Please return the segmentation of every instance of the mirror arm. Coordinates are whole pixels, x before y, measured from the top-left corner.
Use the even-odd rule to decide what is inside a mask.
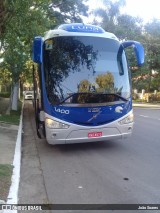
[[[136,41],[124,41],[126,42],[122,42],[123,47],[126,48],[132,46],[134,49],[136,55],[138,66],[142,66],[144,62],[144,49],[142,45],[140,45],[142,44]]]

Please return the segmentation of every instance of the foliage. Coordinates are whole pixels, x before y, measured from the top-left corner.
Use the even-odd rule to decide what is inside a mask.
[[[18,109],[17,111],[13,110],[12,109],[9,115],[8,114],[4,114],[0,116],[0,121],[3,122],[16,125],[19,125],[20,118],[21,112],[22,102],[19,101],[18,105]]]
[[[8,72],[12,79],[13,86],[16,85],[20,77],[23,82],[27,79],[31,83],[31,61],[32,43],[34,36],[39,35],[43,36],[45,31],[50,29],[52,27],[63,22],[75,21],[80,22],[81,20],[80,15],[87,15],[87,8],[81,0],[53,0],[27,0],[16,0],[12,1],[8,0],[2,0],[2,3],[0,7],[0,44],[1,52],[0,58],[3,58],[4,62],[0,64],[1,69],[5,75],[5,77]]]
[[[143,96],[142,101],[147,102],[160,102],[160,93],[155,94],[153,93],[145,93]]]
[[[5,0],[1,0],[0,9],[0,39],[5,32],[7,23],[8,23],[12,16],[13,10],[14,12],[13,1],[9,1],[11,2]]]
[[[102,21],[101,20],[100,24],[106,31],[114,33],[120,40],[128,40],[126,39],[135,40],[137,38],[141,40],[143,39],[142,32],[142,27],[143,27],[142,23],[142,19],[141,19],[138,17],[133,17],[129,15],[120,13],[121,8],[122,8],[125,6],[126,2],[125,0],[118,0],[113,2],[112,0],[104,0],[102,1],[104,6],[105,7],[96,9],[93,13],[95,16],[96,17],[100,17]]]
[[[11,176],[13,167],[12,165],[7,164],[3,165],[5,164],[1,164],[0,167],[0,177],[5,176],[6,177],[7,176]]]
[[[11,74],[9,70],[4,67],[4,70],[1,66],[0,69],[0,85],[7,84],[11,82]]]
[[[7,98],[11,97],[10,96],[10,92],[0,92],[0,97]]]
[[[24,68],[20,75],[20,79],[21,83],[27,82],[25,83],[31,83],[29,84],[33,83],[33,72],[32,74],[33,68],[33,62],[31,59],[25,62],[27,63],[24,64]]]
[[[145,42],[146,50],[148,58],[148,65],[150,69],[154,69],[155,70],[160,71],[160,20],[158,20],[154,19],[152,22],[145,25]]]
[[[155,75],[156,76],[152,78],[151,81],[151,88],[152,92],[154,90],[159,90],[160,92],[160,72],[159,72]]]
[[[117,35],[119,39],[124,40],[134,40],[143,41],[142,30],[142,21],[141,19],[137,17],[133,17],[125,14],[126,15],[121,15],[117,17],[117,23],[118,23],[116,27],[115,34]]]
[[[62,1],[58,0],[54,1],[48,0],[37,0],[33,1],[29,0],[28,1],[24,0],[16,0],[12,2],[12,8],[9,12],[10,21],[5,23],[5,30],[1,31],[1,44],[6,53],[3,56],[7,62],[12,64],[12,61],[20,62],[22,61],[22,66],[28,60],[31,52],[31,47],[32,41],[34,36],[39,35],[43,35],[45,31],[49,29],[53,25],[57,25],[57,23],[61,23],[67,21],[72,21],[74,20],[81,21],[79,14],[86,15],[87,8],[82,1],[78,0],[72,1],[73,0]],[[10,0],[5,0],[5,3],[3,3],[3,11],[9,11]],[[5,17],[2,16],[1,19],[3,20]],[[14,56],[13,60],[10,58]],[[21,65],[20,67],[21,71],[22,69]]]
[[[160,33],[159,34],[160,26],[160,21],[156,20],[151,20],[153,21],[149,23],[144,26],[145,31],[144,31],[143,35],[144,39],[143,42],[142,42],[145,48],[145,56],[146,54],[144,66],[137,72],[134,72],[133,75],[134,76],[133,81],[133,87],[142,90],[140,89],[144,89],[148,92],[153,92],[155,89],[160,90],[159,80],[160,80]]]
[[[109,71],[104,74],[98,75],[96,79],[96,83],[98,84],[99,88],[99,90],[103,92],[107,92],[112,91],[113,93],[114,85],[114,78],[112,74],[113,73],[110,73]]]
[[[52,0],[50,5],[49,6],[49,12],[48,10],[49,19],[53,21],[52,22],[51,26],[52,28],[59,24],[67,22],[82,22],[82,20],[81,16],[87,16],[88,7],[82,2],[86,2],[88,0],[82,0],[84,1],[78,0]]]
[[[31,49],[32,40],[35,35],[40,33],[44,30],[44,26],[47,26],[48,21],[45,17],[45,14],[43,10],[36,10],[36,5],[33,9],[32,7],[35,2],[30,0],[29,1],[22,0],[18,0],[14,1],[13,6],[14,10],[11,11],[10,20],[5,27],[5,32],[3,33],[1,45],[3,45],[3,49],[4,51],[1,57],[5,58],[4,59],[4,64],[3,62],[4,67],[10,70],[12,76],[13,82],[17,82],[19,80],[19,76],[22,71],[27,60],[29,60]],[[39,1],[35,1],[39,3],[41,2]],[[9,4],[7,0],[5,1]]]
[[[43,35],[46,30],[53,28],[58,24],[66,22],[81,22],[81,15],[87,16],[88,7],[84,4],[87,0],[30,0],[16,0],[12,1],[8,0],[1,0],[0,9],[0,49],[2,50],[0,53],[0,58],[3,58],[3,62],[0,65],[0,84],[5,84],[13,82],[13,85],[20,80],[22,85],[27,80],[28,82],[32,83],[32,66],[31,57],[33,37],[37,35]],[[144,45],[146,58],[144,66],[139,69],[136,65],[135,56],[130,47],[126,50],[130,68],[132,69],[133,88],[144,89],[147,91],[152,91],[155,89],[160,89],[159,81],[160,65],[160,21],[155,19],[144,25],[142,21],[139,17],[132,17],[132,16],[120,13],[121,9],[125,6],[125,0],[118,0],[114,1],[110,0],[102,0],[104,7],[96,9],[93,14],[97,17],[101,17],[101,22],[98,23],[107,31],[113,32],[121,40],[135,40],[139,41]],[[153,71],[157,72],[156,78],[153,74]]]
[[[9,191],[11,182],[11,177],[13,169],[13,166],[8,164],[0,164],[0,196],[1,200],[5,200],[6,202]]]
[[[88,92],[89,90],[89,86],[92,84],[87,80],[81,80],[79,86],[78,91],[81,92]]]
[[[120,13],[120,9],[125,5],[125,0],[110,1],[112,0],[103,0],[104,7],[95,10],[94,13],[95,17],[101,17],[101,22],[98,23],[106,30],[113,33],[121,40],[136,40],[142,43],[144,47],[145,51],[145,62],[143,66],[139,68],[137,68],[135,55],[133,53],[133,49],[129,48],[126,49],[127,56],[128,58],[129,66],[132,72],[132,78],[133,88],[141,89],[145,89],[147,91],[152,91],[155,89],[160,89],[160,86],[158,85],[159,75],[152,75],[155,70],[158,74],[160,71],[160,20],[154,19],[150,22],[146,24],[143,23],[143,20],[138,17],[133,17],[129,15],[123,14]]]
[[[9,115],[5,115],[7,114],[0,116],[0,121],[3,122],[16,125],[19,125],[19,121],[20,115],[15,112],[16,111],[11,111]]]
[[[114,2],[110,0],[103,0],[104,7],[103,8],[99,8],[94,11],[94,15],[100,17],[102,19],[101,24],[101,25],[106,31],[111,32],[116,34],[115,27],[117,24],[117,17],[119,16],[120,12],[120,8],[124,6],[125,6],[125,0],[118,0],[115,2]]]

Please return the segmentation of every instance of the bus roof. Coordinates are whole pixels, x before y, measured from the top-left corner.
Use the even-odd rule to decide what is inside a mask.
[[[112,33],[107,32],[102,28],[98,26],[86,24],[80,23],[74,23],[72,24],[64,24],[57,26],[54,30],[50,30],[45,34],[44,39],[45,40],[55,37],[62,36],[85,36],[100,37],[113,39],[118,40],[118,38]]]

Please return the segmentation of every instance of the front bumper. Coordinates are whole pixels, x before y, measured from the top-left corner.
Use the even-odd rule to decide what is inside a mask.
[[[46,138],[48,143],[51,144],[63,144],[80,143],[91,142],[104,141],[116,139],[121,139],[126,138],[130,136],[132,132],[133,125],[125,125],[125,129],[126,129],[123,133],[119,131],[119,129],[115,127],[91,128],[86,128],[74,129],[70,128],[66,130],[67,129],[56,129],[58,130],[46,128]],[[90,132],[102,132],[102,136],[98,137],[88,138],[88,133]]]

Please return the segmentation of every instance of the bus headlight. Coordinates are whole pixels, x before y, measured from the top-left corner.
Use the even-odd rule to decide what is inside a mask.
[[[65,129],[69,128],[69,125],[56,121],[49,118],[46,118],[45,121],[47,127],[53,129]]]
[[[131,114],[130,114],[126,117],[119,121],[119,124],[123,125],[124,124],[125,124],[133,123],[134,119],[134,116],[132,112]]]

